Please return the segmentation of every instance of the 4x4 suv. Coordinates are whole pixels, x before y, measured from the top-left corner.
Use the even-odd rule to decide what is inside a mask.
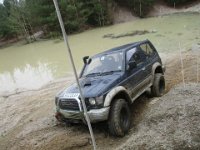
[[[130,110],[130,106],[141,94],[150,89],[153,96],[162,96],[165,88],[164,71],[165,71],[160,58],[156,50],[150,41],[146,40],[145,41],[132,43],[115,48],[96,55],[90,58],[88,57],[84,57],[84,66],[80,75],[80,83],[82,88],[89,117],[92,123],[103,121],[107,121],[110,133],[117,136],[124,136],[128,131],[130,127],[131,117]],[[85,122],[83,112],[82,105],[80,99],[79,91],[76,84],[74,84],[57,94],[55,101],[57,110],[56,117],[59,121],[63,121],[76,122],[81,121]]]

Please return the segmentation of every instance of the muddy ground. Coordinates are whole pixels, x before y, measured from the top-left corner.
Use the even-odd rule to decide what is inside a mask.
[[[185,89],[183,84],[179,84],[179,85],[171,89],[169,93],[160,98],[155,98],[148,104],[148,108],[144,117],[145,119],[141,120],[137,126],[131,131],[129,139],[118,149],[128,150],[131,149],[137,150],[142,149],[152,149],[183,150],[200,150],[200,109],[200,84],[189,83],[185,85]]]
[[[191,142],[189,146],[193,146],[193,139],[191,136],[187,138],[189,131],[197,132],[195,135],[197,139],[195,142],[199,145],[200,133],[199,127],[195,126],[200,124],[200,109],[199,104],[200,100],[196,98],[192,99],[194,92],[200,97],[199,90],[194,91],[196,84],[190,84],[188,90],[183,89],[183,85],[176,90],[169,92],[175,85],[182,82],[181,62],[179,53],[172,54],[161,54],[166,65],[166,72],[165,76],[167,85],[166,94],[163,98],[149,98],[145,95],[143,95],[135,101],[132,106],[132,119],[133,121],[130,133],[123,138],[115,138],[109,135],[107,130],[106,123],[100,123],[93,125],[94,132],[98,149],[114,149],[118,148],[125,149],[144,149],[155,148],[151,140],[157,140],[171,134],[176,133],[178,137],[180,135],[186,136],[181,142],[179,138],[171,138],[174,144],[182,142],[177,149],[186,147],[188,138],[190,138]],[[73,77],[68,77],[49,84],[41,89],[40,90],[30,91],[0,97],[0,150],[28,150],[26,149],[34,150],[45,150],[49,149],[53,150],[62,149],[60,150],[75,149],[92,149],[90,138],[87,126],[80,124],[71,126],[60,124],[55,120],[54,114],[55,110],[54,97],[59,90],[71,84],[73,80]],[[174,123],[178,121],[170,118],[171,113],[165,114],[171,109],[176,112],[175,115],[182,112],[182,105],[177,106],[175,102],[173,105],[173,100],[176,100],[176,94],[179,96],[183,95],[183,99],[191,97],[191,101],[184,103],[188,112],[192,111],[194,107],[189,107],[195,105],[195,114],[198,119],[193,122],[187,114],[185,117],[186,123],[182,120],[181,128],[175,133],[176,129],[180,127]],[[197,82],[197,56],[191,51],[183,52],[184,79],[186,83],[191,82]],[[169,144],[168,139],[164,138],[157,146],[156,148],[168,149],[169,148],[173,149],[173,147],[168,147]],[[172,121],[167,123],[167,130],[163,131],[162,124],[163,120]],[[184,123],[189,126],[189,130],[184,128]],[[168,99],[170,104],[164,105]],[[175,124],[173,128],[169,128],[172,124]],[[176,103],[181,103],[180,99]],[[144,139],[145,143],[140,141]],[[166,133],[161,136],[162,132]],[[155,107],[160,105],[163,107]],[[151,122],[148,124],[148,119]],[[188,131],[187,134],[183,131]],[[159,135],[157,138],[153,137]],[[150,132],[144,132],[148,130]],[[155,110],[151,108],[156,108]],[[160,128],[156,125],[158,124]],[[124,142],[126,146],[124,147]]]

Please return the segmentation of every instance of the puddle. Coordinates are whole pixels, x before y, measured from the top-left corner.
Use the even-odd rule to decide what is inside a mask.
[[[5,72],[1,74],[0,75],[0,84],[1,86],[0,91],[0,95],[2,95],[14,92],[15,91],[16,93],[20,91],[23,91],[33,89],[37,89],[41,87],[49,82],[53,80],[53,75],[52,71],[48,66],[48,64],[37,63],[39,64],[35,67],[34,67],[29,64],[27,64],[23,69],[15,68],[13,74],[9,73],[10,72]]]

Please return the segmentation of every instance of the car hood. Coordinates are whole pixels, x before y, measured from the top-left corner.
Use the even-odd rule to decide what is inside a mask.
[[[122,73],[114,73],[114,74],[102,76],[88,77],[86,77],[80,78],[80,84],[83,91],[83,92],[84,97],[96,97],[101,96],[101,94],[105,93],[110,89],[115,86],[120,82],[120,79],[122,75]],[[79,93],[79,91],[76,83],[73,84],[62,92],[60,96],[62,96],[66,94],[67,93]]]

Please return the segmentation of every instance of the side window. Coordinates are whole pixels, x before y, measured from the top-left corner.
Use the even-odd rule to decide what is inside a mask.
[[[129,61],[135,61],[138,66],[144,63],[146,59],[143,57],[145,57],[143,53],[141,52],[142,51],[136,48],[134,48],[132,49],[128,51],[127,50],[126,57],[126,62],[128,65]]]
[[[134,55],[136,52],[136,48],[134,48],[132,49],[128,51],[127,50],[126,57],[126,62],[128,65],[128,62],[132,60],[133,53]]]
[[[147,44],[141,44],[140,47],[142,51],[143,51],[146,56],[152,56],[154,53],[154,51],[149,44],[145,43]]]

